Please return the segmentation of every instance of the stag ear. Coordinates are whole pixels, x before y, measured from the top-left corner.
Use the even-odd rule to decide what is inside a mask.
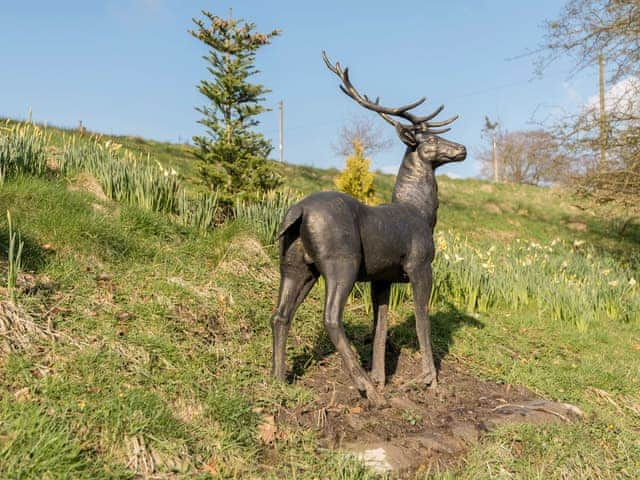
[[[412,129],[408,128],[398,122],[395,126],[398,135],[403,143],[410,147],[414,147],[417,145],[417,141],[415,137],[415,134]]]

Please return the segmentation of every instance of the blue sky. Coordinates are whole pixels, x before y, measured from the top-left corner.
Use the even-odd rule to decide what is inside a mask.
[[[261,31],[282,28],[282,36],[258,53],[259,81],[273,90],[265,102],[275,110],[263,115],[260,129],[278,145],[277,101],[285,101],[285,161],[322,167],[341,166],[344,161],[331,151],[340,127],[355,115],[376,115],[362,110],[338,90],[338,79],[325,68],[320,53],[326,49],[330,58],[350,67],[352,82],[361,92],[380,97],[385,105],[397,106],[427,95],[427,102],[419,112],[427,112],[443,103],[447,106],[442,116],[461,115],[446,137],[466,145],[471,154],[464,164],[445,167],[445,173],[462,176],[476,176],[478,168],[473,155],[482,147],[481,132],[484,115],[499,119],[508,130],[530,128],[532,118],[541,119],[557,109],[574,110],[597,90],[597,75],[592,70],[570,77],[570,61],[555,63],[542,78],[535,78],[532,58],[516,58],[541,44],[543,21],[557,16],[564,2],[557,0],[486,0],[340,1],[304,2],[288,0],[227,2],[198,0],[106,0],[94,2],[75,0],[23,0],[19,2],[4,2],[0,10],[0,66],[0,116],[24,118],[31,107],[35,121],[74,127],[81,118],[89,129],[108,133],[131,134],[160,140],[184,141],[201,132],[195,107],[204,101],[195,86],[207,74],[203,46],[186,32],[202,8],[224,16],[232,6],[234,15],[255,22]],[[403,149],[398,139],[392,149],[373,158],[373,167],[392,172],[398,165]],[[391,137],[395,133],[380,119]]]

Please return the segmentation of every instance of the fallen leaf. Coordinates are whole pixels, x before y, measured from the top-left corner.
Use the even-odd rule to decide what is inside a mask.
[[[213,457],[211,460],[202,466],[202,471],[217,476],[219,473],[217,469],[217,463],[216,461]]]
[[[259,440],[265,444],[269,444],[273,443],[276,438],[277,434],[277,427],[275,423],[275,417],[272,415],[262,415],[262,422],[258,426],[258,436]]]
[[[358,406],[356,406],[352,408],[351,407],[350,412],[352,414],[358,414],[362,413],[362,407]]]
[[[14,395],[15,399],[19,402],[23,402],[30,401],[32,398],[29,389],[29,387],[25,387],[15,392]]]

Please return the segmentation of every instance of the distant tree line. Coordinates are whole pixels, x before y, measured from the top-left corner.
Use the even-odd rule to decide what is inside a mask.
[[[573,159],[565,154],[553,135],[543,129],[529,130],[508,131],[501,129],[497,129],[490,140],[495,140],[498,163],[497,179],[502,182],[539,185],[557,183],[566,183]],[[495,178],[492,147],[490,143],[478,153],[477,157],[480,163],[480,175],[484,178],[490,179]]]
[[[598,105],[587,105],[581,111],[561,119],[550,130],[563,148],[579,160],[573,171],[572,183],[578,190],[602,201],[615,201],[639,211],[640,187],[640,2],[636,0],[568,0],[559,18],[547,22],[547,34],[544,45],[546,55],[540,58],[539,66],[542,70],[551,61],[560,56],[569,56],[574,59],[577,71],[606,61],[608,73],[607,79],[609,86],[605,110],[601,112]]]
[[[554,60],[567,56],[574,60],[575,72],[606,62],[606,99],[604,110],[599,102],[589,102],[576,112],[565,115],[533,130],[508,131],[499,128],[486,135],[488,143],[478,154],[481,165],[481,176],[494,179],[494,169],[492,141],[496,140],[498,179],[507,182],[540,184],[561,183],[601,201],[613,201],[640,212],[640,0],[568,0],[558,18],[546,22],[546,34],[536,63],[540,74]]]

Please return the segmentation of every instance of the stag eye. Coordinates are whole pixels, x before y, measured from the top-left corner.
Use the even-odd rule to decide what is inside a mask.
[[[427,137],[422,143],[423,147],[423,150],[427,150],[432,149],[436,142],[436,138],[432,136],[429,136],[431,137]]]

